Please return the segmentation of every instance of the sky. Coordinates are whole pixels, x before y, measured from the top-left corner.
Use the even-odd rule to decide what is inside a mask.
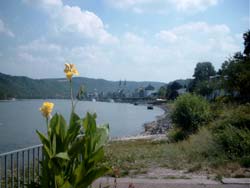
[[[250,21],[249,14],[250,4],[249,0],[0,0],[0,72],[13,75],[26,76],[37,79],[44,78],[53,78],[64,77],[63,71],[65,62],[75,63],[81,77],[100,78],[111,80],[157,81],[167,82],[179,79],[192,78],[195,66],[199,62],[210,61],[217,71],[223,62],[236,52],[243,50],[243,41],[242,36],[250,27]]]

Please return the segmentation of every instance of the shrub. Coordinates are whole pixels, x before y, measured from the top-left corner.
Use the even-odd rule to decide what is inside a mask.
[[[167,135],[169,142],[177,142],[181,140],[184,140],[186,137],[186,135],[181,129],[175,128],[171,130],[167,133]]]
[[[171,118],[176,128],[178,128],[182,130],[185,135],[188,135],[193,133],[197,131],[199,127],[208,122],[210,117],[210,107],[207,101],[201,97],[196,95],[190,94],[188,93],[178,97],[174,104],[174,107],[171,116]]]
[[[235,127],[240,128],[246,128],[250,130],[250,104],[245,104],[247,105],[242,105],[235,108],[227,113],[225,113],[223,114],[224,122],[223,120],[222,124],[229,124]]]
[[[226,110],[212,128],[213,134],[216,141],[220,146],[222,151],[226,153],[229,159],[238,160],[236,159],[242,160],[242,164],[247,166],[250,160],[250,105],[246,104],[233,109],[227,110]]]
[[[214,133],[215,137],[217,142],[230,159],[236,159],[243,156],[250,155],[250,130],[246,129],[240,129],[229,124],[230,125],[225,126],[219,130],[217,129],[216,133]]]

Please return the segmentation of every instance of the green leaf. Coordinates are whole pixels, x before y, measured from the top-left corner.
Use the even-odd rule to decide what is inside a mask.
[[[70,123],[69,126],[71,127],[76,125],[77,123],[78,125],[78,120],[80,120],[80,118],[76,113],[72,112],[71,115],[70,119]]]
[[[83,181],[84,181],[84,177],[86,176],[86,171],[85,167],[84,162],[83,162],[79,164],[76,168],[73,173],[74,175],[74,183],[75,181],[74,185],[76,185]]]
[[[52,152],[54,156],[56,153],[56,144],[57,146],[56,139],[56,134],[52,134],[52,144],[51,148],[52,146]]]
[[[70,159],[67,152],[61,152],[55,155],[56,158],[66,159],[64,160],[70,160]]]
[[[86,187],[92,184],[94,180],[98,179],[98,178],[103,176],[108,172],[110,171],[110,168],[104,167],[99,167],[101,168],[93,169],[88,173],[86,177],[81,179],[81,180],[78,184],[78,186],[85,187]]]
[[[80,120],[79,122],[80,118],[73,112],[71,113],[70,124],[69,129],[68,129],[66,137],[66,144],[69,144],[74,141],[79,134],[80,132]]]
[[[99,139],[98,140],[97,146],[95,147],[99,147],[98,148],[102,146],[108,142],[109,138],[109,126],[110,125],[106,124],[104,125],[103,125],[97,128],[97,132],[99,136],[100,135]]]
[[[66,181],[61,187],[62,188],[73,188],[73,186],[68,182],[70,181]]]
[[[96,151],[92,153],[91,154],[89,158],[90,158],[89,162],[93,162],[96,163],[101,160],[104,156],[104,150],[102,146],[101,148],[100,148]]]
[[[81,153],[83,153],[85,148],[84,147],[85,141],[85,137],[80,137],[79,140],[75,141],[72,145],[68,152],[70,157],[74,157]]]
[[[43,145],[43,147],[45,151],[49,157],[50,158],[54,157],[53,156],[53,155],[50,149],[48,149],[50,148],[45,145]]]
[[[49,146],[49,144],[50,146],[49,141],[46,137],[46,136],[41,133],[37,130],[36,129],[36,133],[37,133],[39,137],[41,142],[42,142],[43,145]]]
[[[57,113],[55,114],[54,114],[50,121],[49,126],[50,128],[51,126],[52,132],[56,133],[56,127],[58,122],[59,116]]]

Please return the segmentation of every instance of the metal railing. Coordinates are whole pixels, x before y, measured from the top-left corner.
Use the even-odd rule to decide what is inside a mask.
[[[42,145],[36,145],[31,147],[0,154],[0,188],[4,188],[11,187],[11,188],[18,187],[24,187],[32,181],[37,183],[40,172],[40,166],[39,162],[42,158],[43,157],[42,152]]]

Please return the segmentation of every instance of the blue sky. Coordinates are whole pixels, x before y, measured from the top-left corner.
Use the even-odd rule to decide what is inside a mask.
[[[180,78],[191,78],[197,62],[211,61],[217,70],[222,63],[234,53],[243,49],[242,34],[249,29],[249,0],[116,0],[0,0],[0,56],[1,72],[13,75],[21,75],[36,78],[47,78],[64,77],[63,71],[65,60],[75,64],[79,71],[81,76],[95,78],[102,78],[110,80],[131,80],[140,81],[144,80],[168,82]]]

